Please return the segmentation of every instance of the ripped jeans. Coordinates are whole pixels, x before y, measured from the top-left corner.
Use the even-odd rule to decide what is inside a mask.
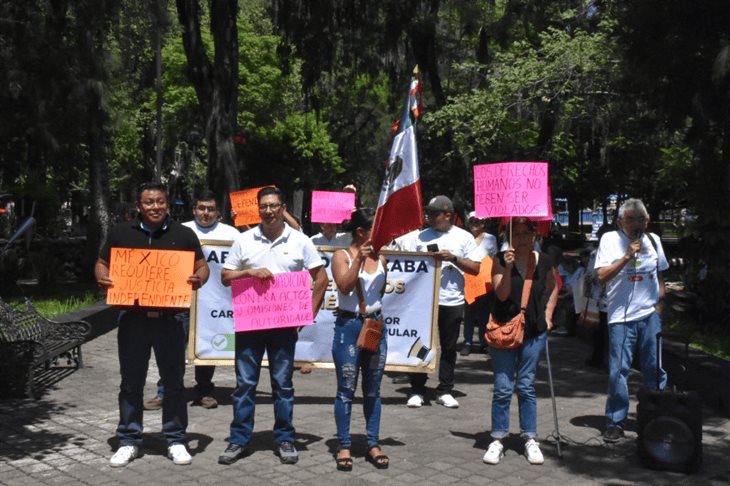
[[[380,389],[387,353],[387,330],[384,323],[382,338],[377,352],[369,352],[357,348],[356,343],[363,322],[362,318],[348,318],[338,317],[335,322],[335,329],[332,350],[333,359],[336,367],[337,391],[334,407],[337,435],[340,449],[351,449],[350,425],[351,411],[359,374],[362,370],[363,404],[368,447],[378,444],[380,427],[381,405]]]

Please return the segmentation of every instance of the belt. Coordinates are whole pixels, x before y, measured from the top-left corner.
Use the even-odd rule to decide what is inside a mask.
[[[370,318],[377,318],[382,312],[379,310],[375,312],[363,315],[358,312],[354,312],[341,309],[337,308],[335,312],[337,316],[350,319],[355,318],[361,317]]]

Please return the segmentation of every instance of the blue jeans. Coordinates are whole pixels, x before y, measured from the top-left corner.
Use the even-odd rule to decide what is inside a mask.
[[[251,441],[254,423],[256,399],[256,390],[260,374],[262,358],[266,351],[269,364],[269,369],[274,407],[275,423],[273,429],[276,444],[287,441],[294,442],[295,430],[292,423],[293,415],[294,391],[292,380],[295,347],[298,336],[296,328],[279,329],[236,333],[235,354],[236,378],[237,386],[232,396],[233,412],[233,420],[230,427],[229,443],[244,446]]]
[[[608,426],[617,426],[621,427],[628,414],[629,407],[628,378],[630,372],[634,350],[638,346],[639,350],[640,364],[644,384],[647,388],[656,389],[657,385],[656,380],[657,361],[656,344],[656,334],[661,332],[661,319],[658,313],[654,312],[642,320],[620,323],[612,323],[608,325],[609,345],[609,378],[607,398],[605,412]],[[664,390],[667,380],[667,376],[659,362],[659,388]]]
[[[185,338],[182,326],[172,313],[158,318],[149,318],[144,315],[128,312],[122,312],[119,317],[118,338],[118,348],[121,377],[119,400],[120,418],[116,433],[122,445],[138,445],[142,442],[143,418],[143,390],[145,385],[151,352],[153,349],[162,383],[165,388],[165,397],[162,408],[162,429],[169,444],[181,443],[185,442],[188,419],[184,385]]]
[[[382,338],[377,352],[371,352],[358,349],[356,344],[363,322],[362,318],[348,318],[338,317],[335,324],[332,353],[336,369],[337,383],[337,392],[334,405],[335,419],[340,449],[351,449],[350,424],[352,403],[357,385],[359,372],[362,371],[362,381],[363,405],[368,446],[378,445],[381,411],[381,403],[380,388],[387,355],[387,330],[384,323]]]
[[[490,347],[494,377],[494,385],[491,416],[492,420],[491,435],[493,439],[501,439],[509,434],[510,405],[515,386],[515,372],[517,376],[517,387],[519,410],[520,432],[523,437],[534,438],[537,434],[536,394],[534,385],[537,366],[544,348],[548,333],[543,332],[536,337],[526,340],[520,348],[509,350]]]

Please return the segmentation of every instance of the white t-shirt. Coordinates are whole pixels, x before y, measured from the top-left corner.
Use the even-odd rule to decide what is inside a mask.
[[[232,241],[236,239],[240,233],[235,227],[223,223],[217,222],[209,227],[200,226],[195,220],[185,222],[181,225],[191,228],[198,237],[199,240],[215,240]]]
[[[480,257],[479,262],[486,256],[494,257],[498,249],[497,240],[495,236],[488,233],[484,233],[482,240],[478,246],[478,256]]]
[[[388,249],[396,251],[414,251],[415,243],[419,235],[422,230],[414,230],[403,235],[393,240],[389,245]]]
[[[331,246],[335,247],[344,248],[348,247],[352,243],[352,238],[351,233],[341,232],[336,232],[335,236],[331,239],[327,239],[322,232],[320,232],[310,238],[313,243],[318,246]]]
[[[665,271],[669,266],[665,256],[661,242],[657,235],[644,233],[641,242],[641,249],[636,258],[625,264],[617,276],[606,283],[608,323],[620,323],[640,320],[650,315],[658,301],[659,295],[659,287],[657,271]],[[612,231],[604,234],[600,241],[595,264],[596,269],[608,266],[620,259],[625,255],[631,241],[622,231]],[[657,246],[657,252],[648,238],[652,237]]]
[[[456,226],[452,226],[447,232],[442,232],[429,228],[420,232],[417,238],[409,242],[413,246],[407,250],[422,252],[428,252],[427,245],[436,244],[439,250],[448,250],[454,255],[460,258],[464,258],[480,263],[479,252],[472,234]],[[464,274],[459,268],[450,262],[443,261],[441,265],[441,276],[439,298],[439,305],[448,306],[460,305],[464,303]]]
[[[240,270],[264,267],[274,274],[305,270],[310,270],[323,265],[322,260],[314,245],[307,236],[285,225],[282,234],[272,242],[262,234],[260,225],[239,235],[234,242],[223,268],[230,270]]]

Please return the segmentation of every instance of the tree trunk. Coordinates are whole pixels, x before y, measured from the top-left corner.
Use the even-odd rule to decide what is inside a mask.
[[[214,64],[210,61],[205,52],[200,31],[200,6],[197,0],[177,0],[177,8],[179,20],[183,28],[183,42],[188,62],[188,77],[193,85],[205,119],[206,135],[208,146],[208,182],[212,191],[223,199],[224,214],[227,219],[230,212],[228,201],[228,193],[240,188],[239,165],[233,140],[237,127],[236,123],[238,82],[238,42],[236,20],[238,6],[235,0],[211,0],[210,5],[211,31],[213,36],[215,52]]]

